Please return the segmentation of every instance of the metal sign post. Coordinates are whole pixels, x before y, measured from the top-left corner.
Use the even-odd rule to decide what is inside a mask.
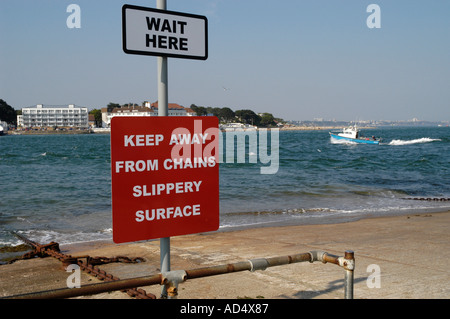
[[[168,116],[168,57],[159,56],[157,57],[158,71],[158,81],[157,79],[158,87],[158,116]],[[160,238],[160,265],[161,273],[170,272],[170,237],[165,238]],[[156,8],[162,10],[167,10],[167,4],[166,0],[157,0]],[[164,284],[161,291],[161,298],[167,298],[167,290]]]

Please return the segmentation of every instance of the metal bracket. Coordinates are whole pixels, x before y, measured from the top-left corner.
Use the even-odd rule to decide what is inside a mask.
[[[349,260],[344,258],[344,257],[340,257],[338,258],[339,264],[339,266],[343,267],[346,270],[354,270],[354,260]]]
[[[324,255],[326,255],[326,252],[322,251],[309,251],[309,253],[311,257],[310,263],[313,263],[315,261],[321,261],[322,263],[326,263],[326,261],[324,259]]]
[[[175,271],[171,271],[162,273],[162,280],[161,285],[165,285],[167,293],[168,298],[170,299],[174,299],[177,297],[178,293],[178,284],[187,280],[187,273],[183,270],[177,270]]]
[[[250,263],[251,267],[250,271],[253,272],[257,270],[265,270],[269,265],[267,259],[263,258],[259,258],[255,259],[248,260]]]
[[[355,268],[354,252],[350,250],[346,250],[348,251],[345,251],[345,255],[344,257],[340,257],[338,258],[339,266],[343,267],[346,270],[353,271]]]

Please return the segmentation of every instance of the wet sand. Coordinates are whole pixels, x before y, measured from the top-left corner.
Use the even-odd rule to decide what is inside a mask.
[[[192,269],[242,261],[247,259],[290,255],[316,250],[322,250],[341,257],[346,250],[353,250],[355,255],[354,299],[446,299],[450,297],[450,269],[447,264],[450,259],[449,241],[450,212],[437,213],[415,214],[390,217],[369,218],[345,223],[258,228],[233,231],[189,235],[171,238],[171,270]],[[239,298],[276,299],[294,298],[340,299],[344,298],[344,269],[334,264],[317,262],[305,262],[268,268],[263,271],[247,271],[189,280],[180,284],[178,299],[235,299]],[[58,260],[49,257],[18,261],[12,264],[0,266],[0,297],[66,287],[66,281],[70,273],[66,272]],[[102,269],[122,279],[151,275],[159,273],[159,240],[116,245],[111,242],[94,242],[61,246],[62,252],[74,256],[86,255],[111,257],[115,256],[144,257],[147,261],[136,264],[115,263],[98,266]],[[113,299],[130,298],[126,293],[113,292],[78,298]],[[81,285],[100,282],[95,278],[82,272]],[[143,287],[148,292],[160,296],[161,286]]]

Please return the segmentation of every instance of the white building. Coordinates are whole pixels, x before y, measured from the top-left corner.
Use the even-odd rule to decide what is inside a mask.
[[[111,119],[116,116],[158,116],[158,101],[150,104],[150,102],[145,102],[143,106],[131,106],[127,107],[115,108],[109,111],[107,108],[102,108],[102,127],[106,128],[110,128]],[[168,116],[192,116],[193,111],[177,104],[173,103],[169,103],[168,108]]]
[[[3,121],[0,121],[0,135],[2,135],[7,134],[8,130],[8,126],[7,122]]]
[[[74,105],[62,106],[45,106],[40,104],[34,107],[30,107],[22,108],[22,115],[17,117],[18,126],[25,127],[68,127],[87,128],[89,127],[88,118],[88,109],[85,107],[78,107]]]
[[[108,112],[107,108],[102,108],[102,127],[106,128],[110,128],[111,119],[116,116],[155,116],[154,112],[151,108],[143,106],[129,106],[131,107],[127,107],[115,108]],[[156,111],[156,115],[158,115],[157,113]]]
[[[187,116],[186,108],[175,103],[168,103],[168,116]],[[158,100],[150,105],[151,109],[158,115]],[[149,103],[150,102],[146,102],[145,105],[148,105]]]

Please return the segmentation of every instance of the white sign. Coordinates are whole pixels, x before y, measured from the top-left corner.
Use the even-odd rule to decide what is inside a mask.
[[[129,5],[122,6],[122,25],[123,47],[124,52],[130,54],[150,55],[172,57],[206,60],[208,55],[207,44],[207,18],[203,16]]]

